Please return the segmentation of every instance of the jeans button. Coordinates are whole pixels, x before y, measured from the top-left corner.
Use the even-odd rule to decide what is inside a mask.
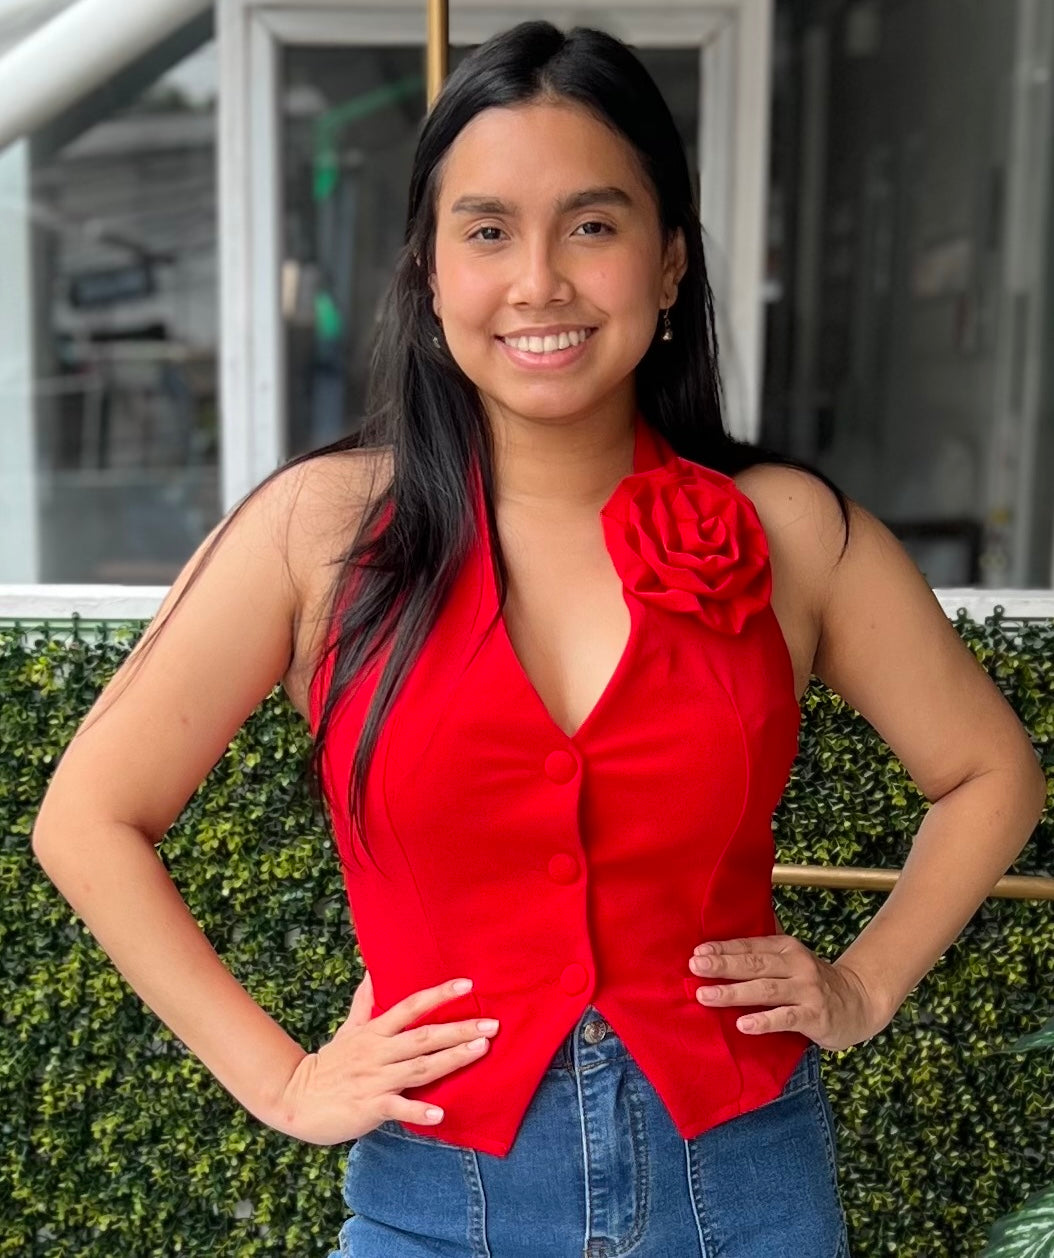
[[[588,1023],[583,1029],[583,1037],[588,1044],[593,1045],[597,1044],[605,1038],[609,1030],[607,1023],[602,1020],[595,1020]]]

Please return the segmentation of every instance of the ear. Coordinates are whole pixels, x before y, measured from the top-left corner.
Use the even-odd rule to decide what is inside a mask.
[[[433,311],[437,319],[441,322],[441,304],[435,276],[433,272],[428,279],[429,287],[432,293],[432,301]]]
[[[665,249],[663,266],[662,283],[663,294],[662,303],[664,307],[672,306],[676,299],[677,288],[687,269],[687,251],[683,230],[679,227]]]

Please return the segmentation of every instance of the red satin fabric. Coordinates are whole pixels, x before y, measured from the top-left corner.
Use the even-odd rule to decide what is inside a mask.
[[[531,1097],[554,1053],[588,1004],[593,1004],[623,1039],[686,1139],[776,1097],[811,1040],[796,1031],[748,1036],[734,1024],[751,1006],[712,1008],[699,1003],[687,959],[702,940],[778,933],[771,897],[772,819],[796,753],[799,718],[791,661],[770,601],[769,549],[754,507],[729,478],[681,458],[638,416],[633,468],[600,512],[606,545],[623,585],[632,623],[627,647],[599,701],[571,738],[554,723],[520,665],[501,620],[487,632],[498,605],[480,480],[474,478],[479,537],[385,724],[366,783],[365,811],[370,860],[348,818],[346,799],[354,749],[386,652],[341,701],[327,739],[323,775],[362,955],[374,981],[375,1014],[420,989],[464,974],[475,988],[419,1020],[432,1023],[479,1015],[500,1018],[501,1026],[484,1058],[405,1095],[434,1102],[446,1110],[442,1123],[408,1129],[502,1157],[510,1150]],[[331,668],[326,664],[311,687],[311,728],[315,732]]]

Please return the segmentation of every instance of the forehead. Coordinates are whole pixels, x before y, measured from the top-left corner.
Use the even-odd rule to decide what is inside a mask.
[[[584,187],[621,187],[637,205],[654,204],[654,194],[630,143],[584,107],[571,102],[538,102],[510,107],[497,107],[484,110],[465,126],[450,147],[444,159],[438,189],[438,212],[449,212],[455,200],[466,194],[493,195],[521,205],[551,204],[557,198]]]

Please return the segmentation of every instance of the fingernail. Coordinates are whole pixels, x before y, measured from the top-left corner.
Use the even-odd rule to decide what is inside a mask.
[[[431,1122],[439,1122],[443,1117],[445,1112],[441,1109],[436,1107],[429,1107],[425,1112],[426,1119]]]
[[[482,1019],[477,1022],[477,1029],[481,1032],[488,1034],[496,1032],[499,1026],[498,1020],[494,1019]]]
[[[457,980],[452,983],[452,988],[455,993],[462,994],[468,992],[472,987],[473,983],[471,979],[466,978]]]
[[[485,1036],[466,1043],[466,1048],[470,1051],[479,1051],[489,1043]]]
[[[705,943],[696,947],[694,951],[695,955],[700,955],[712,953],[714,950],[713,945],[709,943]]]

